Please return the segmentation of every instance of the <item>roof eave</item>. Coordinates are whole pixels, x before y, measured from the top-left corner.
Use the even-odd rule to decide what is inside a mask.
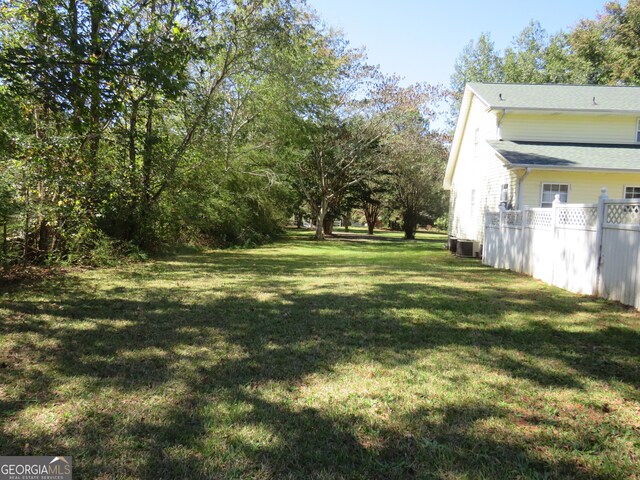
[[[457,162],[464,132],[468,118],[472,101],[473,95],[477,96],[471,87],[467,84],[465,88],[460,110],[457,121],[453,139],[443,182],[443,187],[446,191],[451,189],[453,175]]]
[[[603,172],[612,173],[640,173],[640,168],[636,169],[621,169],[617,168],[595,167],[566,166],[564,165],[548,165],[526,164],[514,164],[507,161],[502,155],[498,154],[507,162],[506,168],[510,170],[519,169],[542,170],[555,170],[578,171],[589,171],[601,173]]]
[[[625,115],[636,116],[640,115],[640,110],[625,110],[603,109],[569,109],[553,108],[531,107],[508,106],[500,105],[491,105],[487,104],[488,111],[511,111],[509,112],[517,111],[525,113],[528,112],[564,113],[586,113],[591,114],[596,113]]]
[[[640,167],[636,169],[613,168],[601,167],[568,166],[564,165],[550,165],[528,164],[521,163],[515,164],[511,162],[499,151],[496,148],[489,144],[496,155],[505,165],[508,170],[524,169],[535,170],[553,170],[576,171],[588,171],[604,173],[640,173]]]

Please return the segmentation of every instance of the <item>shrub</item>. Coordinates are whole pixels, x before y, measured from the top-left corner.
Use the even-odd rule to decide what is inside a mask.
[[[445,214],[435,220],[434,225],[435,228],[443,232],[449,231],[448,230],[448,222],[449,224],[448,214]]]

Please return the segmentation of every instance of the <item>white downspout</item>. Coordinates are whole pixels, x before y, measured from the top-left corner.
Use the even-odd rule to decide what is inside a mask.
[[[516,209],[521,210],[522,210],[522,189],[523,183],[526,178],[529,174],[531,170],[530,167],[526,167],[525,172],[519,179],[518,184],[518,196]]]
[[[506,115],[506,109],[502,109],[501,114],[497,119],[496,126],[496,137],[498,140],[502,140],[502,134],[501,129],[503,121]]]

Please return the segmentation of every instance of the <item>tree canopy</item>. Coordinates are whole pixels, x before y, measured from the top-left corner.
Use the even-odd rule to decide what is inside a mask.
[[[605,3],[604,12],[593,19],[583,19],[571,30],[550,35],[538,21],[531,21],[502,53],[497,50],[489,35],[483,32],[476,41],[471,41],[460,54],[455,64],[455,71],[451,78],[451,87],[453,99],[453,112],[456,113],[465,84],[469,81],[543,84],[552,83],[621,85],[640,85],[640,0],[630,0],[624,5],[617,1]]]

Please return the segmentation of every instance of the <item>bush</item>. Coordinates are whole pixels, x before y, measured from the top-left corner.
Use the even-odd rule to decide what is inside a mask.
[[[147,259],[147,255],[137,246],[131,242],[126,242],[109,237],[99,230],[85,228],[79,231],[78,233],[69,244],[69,250],[63,259],[52,257],[50,263],[60,263],[72,265],[84,265],[98,267],[104,267],[115,266],[122,263],[139,261],[143,261]]]
[[[448,222],[449,224],[448,214],[445,214],[435,220],[434,225],[435,228],[443,232],[447,232],[448,230]]]

